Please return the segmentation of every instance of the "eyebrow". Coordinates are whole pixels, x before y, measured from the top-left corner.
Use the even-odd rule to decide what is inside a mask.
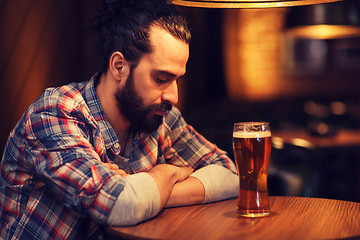
[[[174,74],[164,70],[155,70],[155,72],[159,74],[166,75],[169,77],[174,78],[176,78],[177,75]],[[177,78],[178,79],[182,78],[185,74],[182,75]]]

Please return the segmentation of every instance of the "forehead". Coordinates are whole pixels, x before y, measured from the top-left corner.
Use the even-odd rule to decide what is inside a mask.
[[[150,65],[152,69],[157,69],[160,71],[166,71],[175,75],[183,75],[186,70],[186,66],[189,56],[189,45],[185,42],[174,37],[165,30],[156,26],[152,26],[150,29],[149,34],[150,43],[152,50],[149,54],[145,54],[143,58],[144,62]]]

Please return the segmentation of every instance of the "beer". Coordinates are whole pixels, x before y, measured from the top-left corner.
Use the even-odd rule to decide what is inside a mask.
[[[256,217],[269,215],[270,211],[268,198],[267,183],[267,174],[271,150],[271,134],[270,129],[265,128],[260,131],[252,131],[238,130],[234,129],[233,138],[233,145],[235,160],[239,175],[240,186],[237,210],[237,214],[249,217]]]

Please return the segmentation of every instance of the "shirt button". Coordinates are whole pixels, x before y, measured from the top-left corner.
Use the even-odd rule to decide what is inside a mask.
[[[120,147],[119,143],[115,143],[114,146],[114,148],[118,149]]]

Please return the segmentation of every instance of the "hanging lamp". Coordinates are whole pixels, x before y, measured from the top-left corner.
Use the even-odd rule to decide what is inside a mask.
[[[213,8],[242,8],[246,9],[251,8],[264,8],[281,7],[285,7],[300,6],[318,4],[340,1],[342,0],[235,0],[231,1],[223,0],[170,0],[169,2],[175,5],[190,7]]]
[[[334,39],[339,38],[360,37],[360,2],[355,0],[345,0],[335,3],[323,4],[308,6],[295,7],[290,9],[287,13],[285,20],[285,33],[298,38],[323,39]]]

